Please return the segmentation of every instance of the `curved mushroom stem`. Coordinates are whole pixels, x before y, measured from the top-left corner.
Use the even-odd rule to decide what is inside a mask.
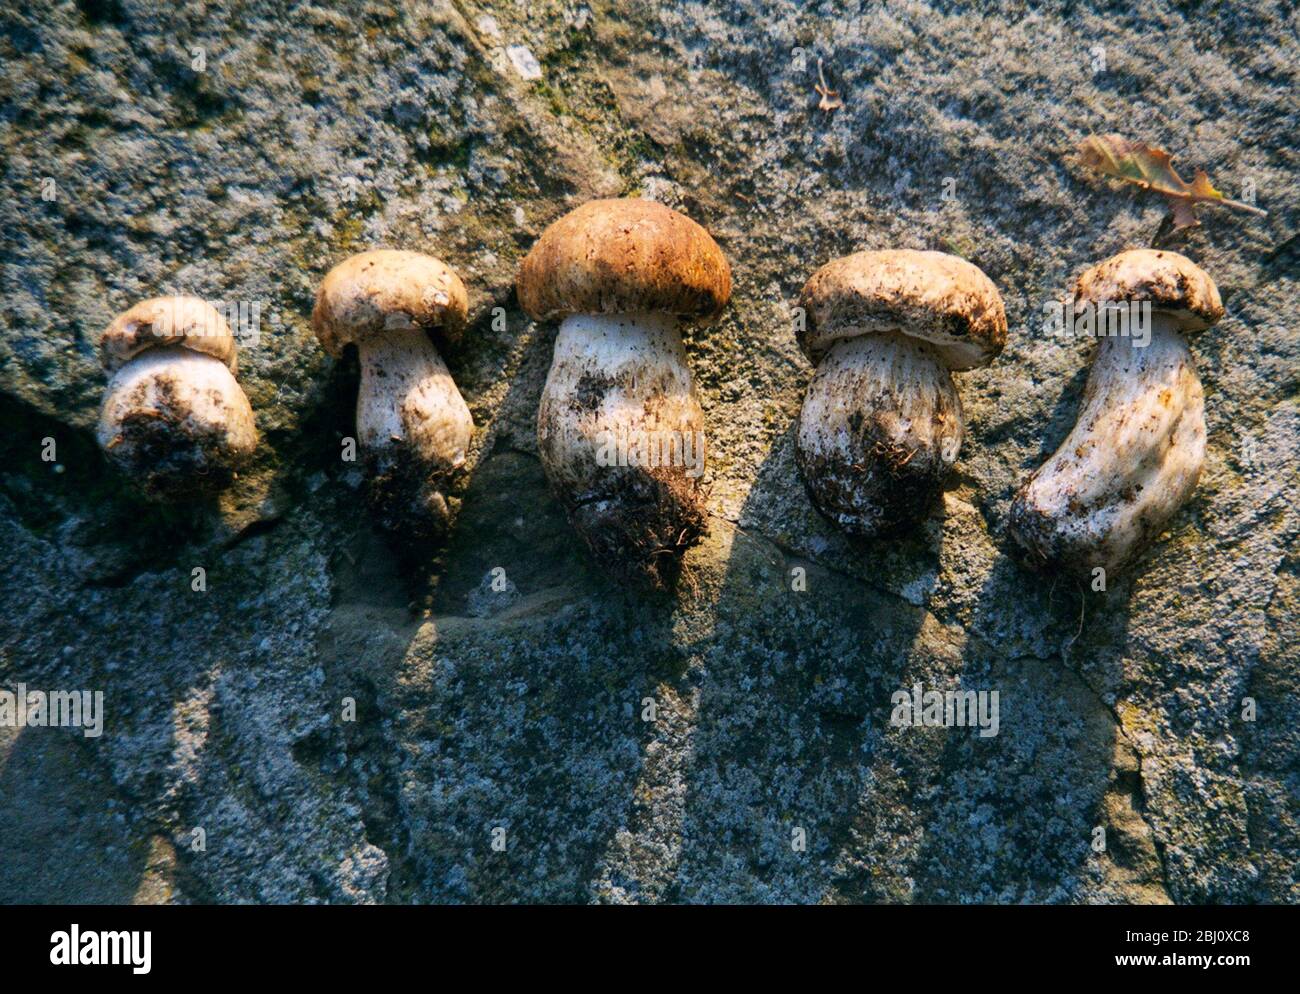
[[[251,407],[241,387],[222,360],[179,346],[153,347],[122,365],[108,382],[96,434],[101,448],[150,498],[167,500],[212,493],[231,485],[235,472],[256,449],[257,439]]]
[[[1157,313],[1152,316],[1152,335],[1147,347],[1135,347],[1129,337],[1102,339],[1083,394],[1082,408],[1075,426],[1053,456],[1031,475],[1014,498],[1009,529],[1037,563],[1053,562],[1085,576],[1098,566],[1109,572],[1122,566],[1165,526],[1194,488],[1204,461],[1206,437],[1202,388],[1186,342],[1173,318]]]
[[[704,419],[675,318],[664,314],[572,315],[561,323],[538,414],[538,441],[543,466],[570,519],[601,562],[617,571],[643,577],[658,589],[668,585],[685,550],[696,543],[706,528],[701,479],[704,471]]]
[[[388,331],[358,344],[361,374],[356,413],[357,438],[367,464],[372,504],[380,525],[415,539],[438,537],[446,531],[453,517],[444,493],[456,471],[464,464],[474,428],[471,413],[437,350],[423,329],[415,327]]]
[[[962,407],[949,370],[928,346],[900,333],[863,335],[835,342],[820,361],[807,392],[800,415],[796,455],[804,479],[815,505],[847,532],[864,537],[877,535],[923,517],[957,458],[963,438]]]

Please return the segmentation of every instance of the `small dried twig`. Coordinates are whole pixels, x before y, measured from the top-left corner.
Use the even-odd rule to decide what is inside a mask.
[[[843,102],[838,91],[829,89],[824,74],[823,60],[818,57],[818,70],[819,82],[814,88],[820,98],[818,108],[824,111],[833,111],[842,107]]]

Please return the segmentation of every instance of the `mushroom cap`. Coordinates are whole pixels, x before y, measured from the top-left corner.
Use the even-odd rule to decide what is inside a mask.
[[[467,290],[453,269],[434,257],[411,251],[380,249],[351,256],[328,271],[318,290],[312,317],[313,328],[324,349],[338,357],[345,346],[388,331],[413,329],[438,330],[447,341],[455,343],[462,337],[468,313]]]
[[[1122,252],[1087,270],[1077,280],[1074,289],[1075,307],[1082,303],[1129,302],[1151,301],[1152,309],[1174,317],[1185,332],[1201,331],[1218,321],[1225,314],[1217,286],[1205,271],[1183,255],[1168,250],[1136,249]]]
[[[219,359],[234,373],[237,365],[235,339],[226,321],[214,307],[198,297],[179,295],[149,299],[138,303],[116,317],[101,335],[100,346],[101,361],[108,370],[115,371],[148,348],[179,346]]]
[[[964,370],[989,364],[1005,345],[1007,329],[1003,300],[994,284],[978,267],[958,257],[936,251],[888,250],[856,253],[825,264],[807,282],[799,299],[807,317],[799,338],[802,349],[814,363],[836,341],[873,333],[897,332],[930,344],[951,370]]]
[[[705,229],[681,213],[656,202],[633,198],[595,200],[582,205],[549,225],[521,263],[516,290],[523,309],[536,321],[558,320],[576,314],[607,314],[645,312],[669,313],[686,320],[708,323],[718,317],[729,300],[731,289],[730,267],[718,246]]]

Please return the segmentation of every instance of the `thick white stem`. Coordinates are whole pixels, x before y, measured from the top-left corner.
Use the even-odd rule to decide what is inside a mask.
[[[364,451],[375,453],[394,448],[403,448],[437,474],[463,465],[473,432],[472,415],[440,355],[422,328],[395,330],[364,341],[358,346],[361,374],[356,420],[359,442]]]
[[[1153,315],[1150,342],[1143,348],[1128,337],[1106,337],[1099,344],[1075,427],[1050,459],[1031,476],[1013,503],[1011,522],[1013,534],[1037,559],[1056,562],[1085,573],[1098,566],[1110,571],[1122,566],[1162,529],[1194,489],[1204,461],[1206,437],[1202,388],[1187,344],[1173,319],[1158,313]]]
[[[579,530],[601,557],[620,558],[635,572],[645,570],[659,583],[659,567],[646,568],[647,559],[679,551],[694,541],[703,528],[702,497],[698,489],[704,469],[704,419],[675,317],[645,313],[613,315],[575,315],[561,322],[553,362],[541,398],[538,420],[539,451],[548,477]]]
[[[796,457],[816,506],[852,535],[871,536],[924,516],[956,460],[963,439],[962,408],[949,371],[931,348],[900,333],[861,335],[834,343],[819,364],[806,394],[799,421]]]
[[[658,313],[603,316],[575,315],[561,324],[539,412],[539,443],[544,463],[554,483],[578,502],[605,488],[611,473],[631,462],[646,468],[662,467],[697,480],[704,468],[703,416],[675,319]]]
[[[241,387],[222,360],[179,346],[150,348],[124,364],[112,377],[106,389],[97,430],[97,440],[106,454],[150,496],[171,498],[220,489],[230,483],[233,471],[252,454],[258,442],[252,410]]]

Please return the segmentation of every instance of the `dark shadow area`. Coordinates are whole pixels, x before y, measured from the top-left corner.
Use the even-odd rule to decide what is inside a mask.
[[[713,527],[732,543],[718,591],[712,628],[695,647],[700,663],[691,678],[698,687],[698,708],[684,775],[687,782],[676,877],[663,899],[697,901],[809,902],[825,899],[835,886],[842,851],[856,830],[878,775],[877,760],[884,746],[889,694],[901,684],[925,620],[922,611],[855,578],[785,553],[763,536],[719,522]],[[746,522],[750,505],[762,505],[774,489],[789,492],[790,461],[779,440],[759,471],[740,521]],[[894,885],[878,877],[853,896],[861,900],[884,900]]]
[[[911,735],[936,737],[941,747],[934,765],[940,776],[926,813],[927,828],[917,863],[915,900],[932,902],[1071,903],[1121,899],[1150,900],[1152,895],[1130,890],[1124,899],[1113,889],[1122,875],[1106,864],[1122,859],[1143,875],[1139,884],[1159,886],[1159,869],[1122,855],[1132,826],[1110,816],[1114,805],[1131,809],[1142,800],[1131,784],[1116,784],[1118,729],[1113,711],[1080,674],[1082,655],[1096,667],[1117,668],[1121,660],[1113,648],[1117,630],[1121,645],[1125,618],[1123,594],[1093,595],[1087,604],[1076,581],[1030,574],[1006,556],[997,557],[980,591],[955,680],[946,687],[998,693],[999,733],[988,739],[966,729],[912,729]],[[1093,851],[1097,826],[1106,828],[1106,854]]]
[[[77,429],[44,415],[9,396],[0,393],[0,467],[0,493],[9,498],[21,524],[35,536],[50,537],[85,550],[85,560],[71,565],[83,568],[82,583],[105,586],[116,586],[142,567],[167,563],[191,545],[214,537],[215,500],[208,498],[167,504],[148,501],[102,457],[92,433]]]
[[[1030,474],[1053,454],[1074,426],[1080,407],[1081,399],[1091,366],[1092,350],[1088,349],[1079,351],[1079,366],[1069,380],[1062,385],[1053,380],[1036,384],[1039,390],[1049,389],[1059,391],[1046,420],[1034,426],[1034,432],[1039,441],[1038,452],[1027,457],[1014,484],[1018,488]],[[997,430],[987,432],[978,442],[986,449],[995,449],[1008,442],[1015,443],[1024,437],[1025,425],[1020,421],[1009,421]]]
[[[148,841],[137,836],[129,819],[130,807],[118,797],[112,785],[73,737],[83,735],[80,729],[33,727],[22,729],[0,729],[0,904],[42,903],[93,904],[131,903],[143,876],[148,855]]]
[[[587,882],[609,838],[624,822],[648,730],[638,716],[641,701],[658,681],[682,669],[681,656],[671,648],[672,600],[611,590],[547,493],[539,462],[508,450],[482,461],[466,499],[452,548],[437,600],[443,610],[417,631],[391,687],[391,712],[402,765],[400,807],[410,838],[420,901],[588,901]]]
[[[986,585],[998,593],[977,599],[972,630],[897,593],[901,576],[939,570],[940,561],[962,553],[938,543],[965,541],[960,520],[950,523],[941,507],[908,534],[866,542],[844,540],[824,518],[788,517],[795,504],[792,428],[774,443],[743,508],[718,600],[713,637],[700,647],[699,701],[681,830],[681,856],[668,900],[895,902],[1083,900],[1100,885],[1089,869],[1091,833],[1109,796],[1115,728],[1109,711],[1076,675],[1065,679],[1026,647],[1044,624],[1072,633],[1078,605],[1024,576],[1009,560],[996,559]],[[981,738],[978,727],[892,727],[895,693],[912,693],[930,691],[998,692],[998,734]],[[837,569],[822,568],[780,551],[787,543],[793,548],[821,548]],[[772,526],[771,507],[787,508],[787,520],[773,527],[778,543],[749,528]],[[790,569],[799,564],[807,568],[807,592],[792,591]],[[791,843],[801,829],[808,849],[801,853]]]
[[[549,364],[553,335],[540,333],[527,347],[509,388],[482,429],[485,444],[461,494],[460,514],[437,558],[424,560],[356,522],[345,506],[354,496],[331,485],[341,528],[333,543],[334,600],[317,655],[332,691],[357,697],[358,723],[329,729],[297,755],[311,770],[352,782],[359,770],[369,837],[389,854],[389,901],[453,902],[586,901],[594,865],[626,817],[648,730],[636,712],[655,683],[683,667],[671,648],[672,599],[615,589],[588,555],[549,491],[531,439],[542,380]],[[428,617],[411,613],[403,585],[429,577]],[[324,434],[347,429],[336,422]]]

